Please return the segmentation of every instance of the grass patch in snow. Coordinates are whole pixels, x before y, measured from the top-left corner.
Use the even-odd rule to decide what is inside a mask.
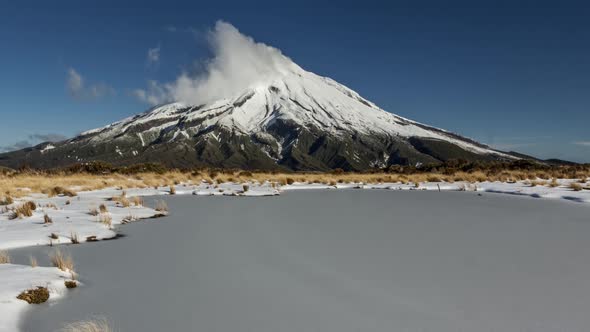
[[[11,260],[9,254],[5,251],[0,251],[0,264],[10,264]]]
[[[31,289],[24,291],[17,296],[17,300],[18,299],[25,301],[30,304],[38,304],[46,302],[49,298],[49,292],[47,288],[38,286],[40,287],[38,287],[33,289]]]

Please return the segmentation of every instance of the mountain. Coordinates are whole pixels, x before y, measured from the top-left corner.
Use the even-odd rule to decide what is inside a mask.
[[[278,74],[251,85],[240,93],[199,105],[191,105],[177,102],[156,107],[146,112],[97,129],[87,131],[74,138],[56,143],[45,143],[26,149],[0,154],[0,165],[14,168],[23,165],[38,168],[49,168],[96,160],[100,160],[119,165],[147,162],[156,162],[175,167],[198,167],[203,166],[260,169],[323,170],[338,168],[348,170],[363,170],[395,164],[412,165],[419,163],[431,163],[454,159],[479,160],[513,160],[519,157],[494,150],[487,146],[453,133],[416,122],[385,111],[352,90],[331,79],[306,71],[290,61]]]

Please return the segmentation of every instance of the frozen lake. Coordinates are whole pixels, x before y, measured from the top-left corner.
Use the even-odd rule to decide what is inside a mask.
[[[260,198],[179,196],[166,198],[171,212],[168,218],[144,221],[121,227],[123,239],[67,247],[73,256],[84,287],[76,289],[54,305],[38,305],[26,315],[22,323],[22,331],[54,331],[67,322],[90,318],[94,315],[105,316],[119,332],[174,331],[234,332],[369,331],[588,331],[590,322],[590,208],[581,204],[501,195],[458,192],[332,190],[288,192],[281,196]],[[17,249],[11,252],[14,261],[26,264],[32,252],[44,266],[49,247]]]

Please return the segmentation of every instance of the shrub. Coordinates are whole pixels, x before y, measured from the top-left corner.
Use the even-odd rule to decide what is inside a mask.
[[[290,178],[286,178],[286,183],[289,185],[291,185],[295,182],[294,179]]]
[[[111,332],[113,331],[109,325],[109,323],[104,319],[93,319],[95,320],[90,320],[70,323],[64,326],[59,332]]]
[[[170,185],[169,193],[170,195],[174,195],[176,194],[176,190],[174,186],[172,185]]]
[[[58,239],[59,237],[57,234],[53,233],[51,233],[50,236],[51,239]]]
[[[0,264],[10,264],[11,260],[10,257],[7,252],[3,251],[0,251]]]
[[[73,271],[74,267],[73,259],[72,259],[71,255],[65,253],[58,249],[57,248],[54,252],[49,255],[50,259],[51,262],[53,266],[58,268],[63,271]]]
[[[53,223],[52,219],[46,214],[44,214],[44,224],[49,224]]]
[[[101,213],[103,214],[108,212],[108,210],[106,206],[104,205],[106,204],[101,204],[99,207],[100,214]]]
[[[25,301],[30,304],[38,304],[46,302],[49,298],[49,292],[47,288],[43,287],[38,287],[35,289],[31,289],[24,291],[17,296],[17,300],[18,299]]]
[[[249,190],[249,185],[244,184],[242,187],[243,187],[243,191],[246,192]]]

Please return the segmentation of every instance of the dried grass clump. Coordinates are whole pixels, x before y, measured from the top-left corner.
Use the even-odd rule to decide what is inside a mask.
[[[172,185],[169,186],[170,190],[169,188],[169,193],[170,195],[174,195],[176,194],[176,190],[174,186]]]
[[[554,188],[559,186],[559,184],[555,178],[554,177],[548,185],[549,187]]]
[[[138,196],[135,196],[134,198],[133,196],[131,200],[132,202],[135,206],[143,206],[144,202],[142,198]]]
[[[105,225],[109,228],[113,227],[112,226],[112,219],[111,215],[107,213],[102,213],[104,214],[100,214],[97,221]]]
[[[101,204],[99,207],[99,212],[102,214],[104,214],[108,212],[108,210],[105,204]]]
[[[38,266],[38,264],[37,259],[33,256],[31,255],[29,258],[31,267],[33,267],[34,268]]]
[[[73,260],[70,254],[65,253],[58,249],[57,248],[54,252],[49,255],[50,260],[53,266],[58,268],[63,271],[73,271],[74,269],[74,265]]]
[[[48,197],[52,197],[61,195],[71,197],[77,196],[77,193],[75,192],[60,186],[57,186],[50,188],[43,191],[46,195],[47,193]]]
[[[131,204],[130,200],[126,197],[121,197],[119,201],[120,204],[124,207],[129,207]]]
[[[162,200],[158,200],[156,203],[156,205],[155,210],[159,212],[168,212],[168,206],[166,202]]]
[[[2,199],[0,201],[0,205],[9,205],[14,203],[14,202],[13,198],[9,195],[7,195]]]
[[[583,187],[582,185],[578,183],[572,182],[569,186],[572,190],[576,191],[580,191],[584,188]]]
[[[285,180],[286,184],[291,185],[296,181],[292,178],[286,178]]]
[[[243,187],[243,192],[248,192],[249,190],[249,185],[244,184],[242,187]]]
[[[46,214],[44,214],[44,224],[49,224],[53,223],[52,219]]]
[[[0,251],[0,264],[10,264],[11,262],[11,260],[9,254],[5,251]]]
[[[90,320],[70,323],[64,326],[59,332],[111,332],[113,331],[106,319],[100,318]]]
[[[64,283],[66,287],[66,288],[70,289],[78,287],[77,286],[77,282],[73,280],[65,280]]]
[[[72,244],[77,244],[81,243],[79,241],[78,234],[74,232],[71,232],[70,235],[70,240]]]
[[[18,299],[25,301],[30,304],[38,304],[46,302],[49,298],[49,292],[47,288],[43,287],[38,287],[35,289],[31,289],[24,291],[17,296],[17,300]]]
[[[27,201],[13,209],[12,214],[9,218],[10,219],[21,219],[24,217],[30,217],[33,215],[33,211],[36,210],[36,205],[35,203],[31,201]]]

